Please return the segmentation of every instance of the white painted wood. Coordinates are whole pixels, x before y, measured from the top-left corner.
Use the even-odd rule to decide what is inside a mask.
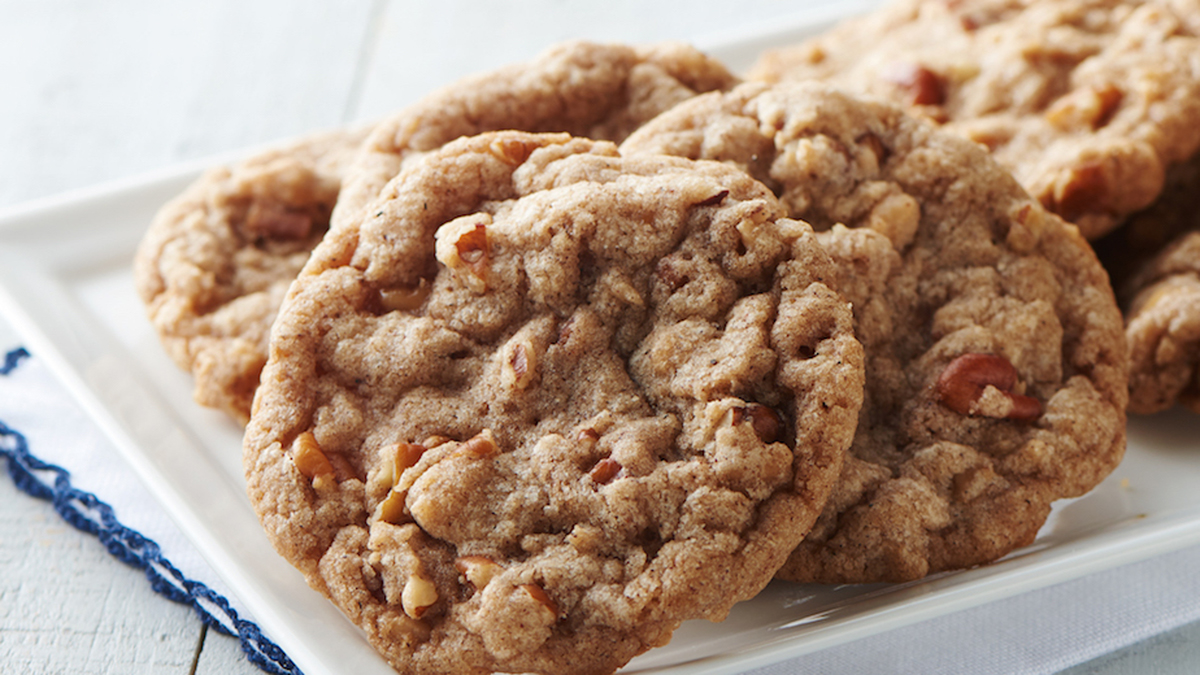
[[[345,115],[371,14],[372,2],[353,0],[203,0],[121,0],[98,2],[87,0],[0,0],[0,177],[0,206],[228,150],[241,148],[340,123]]]
[[[195,669],[194,675],[261,675],[262,671],[248,660],[242,652],[239,641],[235,638],[217,633],[215,630],[209,629],[205,637],[202,650],[198,656]]]
[[[49,503],[27,497],[4,476],[0,480],[0,630],[0,672],[31,675],[81,673],[101,675],[150,672],[187,674],[199,639],[200,625],[190,608],[155,598],[142,572],[114,560],[95,538],[77,531],[60,519]]]

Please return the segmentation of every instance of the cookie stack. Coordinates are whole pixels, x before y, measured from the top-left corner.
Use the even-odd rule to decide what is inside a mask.
[[[1195,232],[1194,188],[1200,43],[1178,3],[1058,2],[900,2],[796,47],[765,53],[745,82],[691,47],[564,44],[528,62],[456,82],[371,127],[313,137],[207,174],[159,213],[137,253],[135,279],[171,357],[196,377],[196,398],[247,424],[243,449],[249,497],[275,547],[350,618],[397,671],[408,673],[608,673],[668,638],[684,619],[719,619],[774,578],[814,583],[902,581],[987,563],[1032,542],[1055,500],[1084,494],[1113,470],[1125,450],[1125,413],[1196,398],[1198,246],[1186,237],[1125,271],[1132,308],[1192,308],[1179,318],[1128,319],[1136,369],[1131,377],[1125,325],[1110,279],[1088,240],[1124,232]],[[1142,380],[1179,384],[1174,393],[1141,394]],[[1158,372],[1137,374],[1139,348]]]

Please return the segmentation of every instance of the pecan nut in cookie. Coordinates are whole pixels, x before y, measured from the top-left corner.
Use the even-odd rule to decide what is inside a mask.
[[[391,664],[404,673],[609,673],[648,648],[665,643],[681,620],[722,619],[734,603],[758,593],[815,521],[837,477],[862,403],[862,350],[852,334],[851,308],[823,281],[835,272],[807,224],[789,219],[771,192],[735,167],[671,157],[621,157],[613,144],[557,134],[498,132],[458,140],[413,162],[385,187],[360,224],[332,229],[310,259],[281,310],[244,447],[249,494],[275,547],[356,623]],[[384,298],[427,286],[422,301],[397,307]]]

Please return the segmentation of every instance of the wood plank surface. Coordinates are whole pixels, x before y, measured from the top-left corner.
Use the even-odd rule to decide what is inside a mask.
[[[200,633],[199,624],[189,608],[165,601],[147,601],[153,595],[142,572],[115,561],[95,538],[81,534],[60,519],[49,503],[24,496],[6,477],[0,481],[0,570],[0,672],[39,675],[67,673],[123,674],[136,672],[189,673]]]
[[[350,101],[374,4],[352,0],[219,0],[195,1],[117,0],[109,3],[84,0],[0,0],[0,133],[0,206],[116,178],[341,123]]]

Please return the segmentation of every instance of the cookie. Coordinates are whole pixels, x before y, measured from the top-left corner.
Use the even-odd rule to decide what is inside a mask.
[[[896,102],[986,146],[1044,206],[1077,225],[1086,237],[1093,240],[1156,199],[1168,168],[1192,155],[1200,145],[1200,5],[1197,1],[1047,0],[899,0],[863,17],[853,19],[805,43],[764,53],[747,78],[774,82],[813,78]]]
[[[1131,359],[1129,413],[1152,415],[1180,403],[1200,413],[1200,285],[1200,157],[1196,157],[1174,168],[1168,178],[1166,190],[1151,207],[1133,216],[1119,228],[1094,243],[1097,253],[1110,275],[1125,317]]]
[[[265,361],[270,325],[286,289],[328,227],[339,192],[342,175],[366,135],[366,128],[315,134],[259,153],[232,166],[213,168],[159,210],[140,243],[133,264],[135,286],[166,351],[180,368],[194,375],[194,398],[201,404],[223,410],[244,424]]]
[[[1174,166],[1168,173],[1164,190],[1151,206],[1132,215],[1118,227],[1104,236],[1091,242],[1102,264],[1108,272],[1120,305],[1127,309],[1133,297],[1141,288],[1133,279],[1140,275],[1154,257],[1158,256],[1174,241],[1189,232],[1200,230],[1200,190],[1200,152],[1184,163]]]
[[[1200,230],[1192,230],[1180,236],[1144,266],[1129,284],[1133,298],[1126,312],[1127,332],[1131,359],[1129,411],[1134,413],[1148,414],[1168,409],[1178,402],[1200,413]]]
[[[644,122],[695,94],[731,88],[740,81],[720,63],[686,44],[670,42],[639,46],[572,41],[553,46],[529,62],[514,64],[463,79],[430,94],[417,103],[380,122],[352,168],[334,220],[354,220],[390,179],[397,175],[405,159],[436,148],[459,137],[499,130],[517,130],[533,132],[564,132],[599,140],[620,141]]]
[[[836,479],[861,406],[862,356],[847,303],[821,280],[834,272],[808,226],[786,218],[772,193],[734,167],[669,157],[623,158],[609,142],[508,131],[459,139],[413,163],[387,185],[360,226],[333,229],[314,252],[280,311],[244,448],[249,496],[274,546],[356,623],[391,664],[403,673],[608,673],[649,647],[664,644],[682,619],[717,618],[764,586],[817,517]]]
[[[644,121],[695,93],[731,87],[737,80],[722,65],[684,44],[668,43],[639,47],[573,42],[554,47],[536,59],[460,80],[381,122],[368,137],[367,130],[318,137],[257,157],[231,169],[218,169],[164,207],[148,231],[134,264],[138,288],[155,326],[176,363],[195,376],[195,399],[203,405],[220,408],[244,424],[265,358],[268,332],[282,295],[331,221],[353,221],[399,168],[402,160],[438,147],[458,137],[496,129],[575,132],[618,141]],[[304,226],[300,216],[311,217],[312,225]]]
[[[841,478],[821,518],[779,573],[784,579],[835,583],[908,580],[991,561],[1032,541],[1055,499],[1081,495],[1114,469],[1124,451],[1127,358],[1120,314],[1104,271],[1076,228],[1047,212],[977,145],[917,120],[885,102],[861,100],[814,82],[783,85],[745,84],[727,94],[706,95],[684,103],[641,128],[622,145],[622,153],[665,153],[730,162],[769,183],[794,216],[811,223],[836,265],[835,285],[854,306],[855,331],[867,354],[865,399],[854,441]]]

